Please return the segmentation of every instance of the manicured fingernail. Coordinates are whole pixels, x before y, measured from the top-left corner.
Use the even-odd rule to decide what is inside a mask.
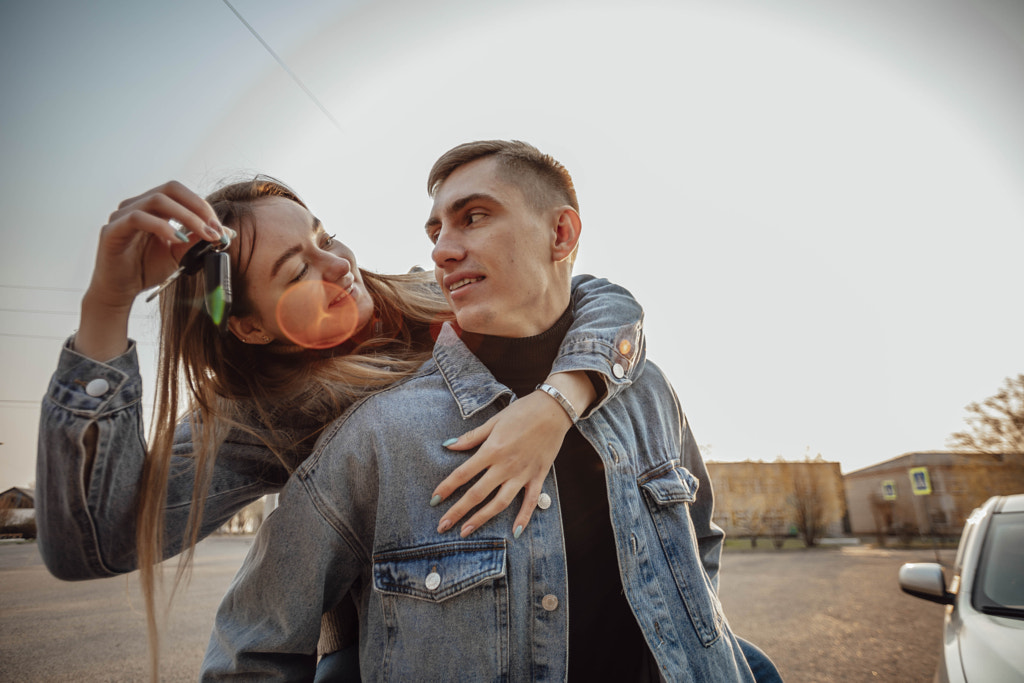
[[[449,519],[445,519],[439,524],[438,529],[438,533],[444,533],[452,527],[452,523]]]
[[[231,243],[231,238],[226,232],[219,235],[219,240],[222,246],[227,246]]]
[[[174,232],[175,237],[181,242],[185,243],[189,242],[189,238],[187,234],[181,229],[176,229]]]
[[[477,528],[473,525],[465,525],[460,532],[462,537],[465,537],[469,535]]]
[[[520,525],[515,528],[514,533],[514,539],[518,539],[522,533],[523,529],[523,525]]]
[[[450,438],[445,441],[442,444],[443,447],[448,447],[454,444],[458,441],[458,438]]]
[[[431,499],[429,504],[431,507],[435,507],[440,503],[442,499],[440,495],[439,494],[435,494]]]

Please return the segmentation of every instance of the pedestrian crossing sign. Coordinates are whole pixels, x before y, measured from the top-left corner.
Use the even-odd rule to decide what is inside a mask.
[[[932,491],[929,475],[926,467],[909,468],[909,474],[912,490],[915,495],[930,495]]]
[[[889,501],[896,500],[897,496],[896,487],[896,482],[893,480],[884,480],[882,483],[882,495],[883,499]]]

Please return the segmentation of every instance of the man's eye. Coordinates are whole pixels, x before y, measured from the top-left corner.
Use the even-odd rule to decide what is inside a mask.
[[[487,215],[481,212],[475,212],[467,214],[467,223],[473,224],[483,219]]]

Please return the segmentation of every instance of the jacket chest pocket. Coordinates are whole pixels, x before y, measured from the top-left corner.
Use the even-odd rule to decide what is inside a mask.
[[[721,636],[724,619],[722,609],[715,590],[700,560],[700,554],[690,514],[690,504],[696,500],[698,481],[687,469],[679,466],[664,467],[640,483],[675,583],[698,637],[705,646],[709,646]]]
[[[470,672],[475,680],[503,680],[509,673],[509,603],[506,573],[506,541],[502,539],[483,539],[426,545],[375,553],[373,560],[373,586],[380,599],[383,626],[386,633],[380,680],[458,680]]]

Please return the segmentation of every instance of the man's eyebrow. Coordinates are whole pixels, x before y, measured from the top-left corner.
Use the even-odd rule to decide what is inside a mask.
[[[467,205],[475,201],[485,201],[496,204],[501,205],[502,203],[498,198],[490,194],[477,192],[454,200],[444,209],[444,212],[451,213],[456,213],[462,210]],[[431,228],[436,226],[441,222],[439,217],[433,213],[428,219],[425,225],[425,229],[429,233]]]
[[[271,271],[271,278],[275,277],[278,273],[283,265],[291,258],[300,253],[302,249],[301,245],[296,245],[287,249],[275,262]],[[312,233],[317,233],[322,227],[321,220],[314,216],[312,223]]]

